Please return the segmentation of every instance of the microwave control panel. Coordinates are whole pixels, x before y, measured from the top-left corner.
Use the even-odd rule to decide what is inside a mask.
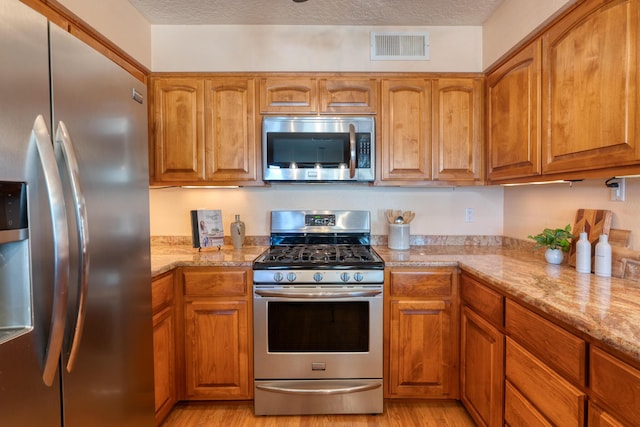
[[[371,168],[371,138],[370,134],[357,134],[356,144],[357,148],[357,168]]]

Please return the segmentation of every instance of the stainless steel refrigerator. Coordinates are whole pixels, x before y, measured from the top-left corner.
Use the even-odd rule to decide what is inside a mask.
[[[148,187],[147,114],[145,85],[103,56],[16,0],[0,0],[0,426],[135,427],[155,425],[154,409]]]

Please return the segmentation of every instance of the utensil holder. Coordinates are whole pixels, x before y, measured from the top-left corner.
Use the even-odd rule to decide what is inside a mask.
[[[409,239],[410,235],[410,224],[389,224],[388,247],[395,250],[408,250],[410,247]]]

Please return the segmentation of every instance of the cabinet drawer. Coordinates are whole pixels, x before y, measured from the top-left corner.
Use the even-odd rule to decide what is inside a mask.
[[[554,369],[563,374],[580,385],[585,385],[586,369],[586,344],[583,340],[568,332],[518,304],[507,299],[506,304],[506,329],[509,335],[524,346],[532,351],[542,360]]]
[[[192,271],[189,270],[183,271],[184,291],[184,296],[242,296],[246,295],[248,290],[249,274],[249,270],[232,270],[220,269],[222,270]]]
[[[534,407],[555,425],[560,426],[584,426],[586,395],[561,377],[547,366],[508,337],[506,343],[506,377]]]
[[[507,381],[505,384],[505,409],[504,420],[506,425],[513,426],[544,427],[552,427],[552,425],[532,406],[530,402],[515,389],[512,384]]]
[[[462,274],[461,290],[464,303],[495,325],[502,326],[504,321],[504,300],[503,296],[483,285],[479,282],[466,274]]]
[[[173,272],[153,279],[152,284],[152,308],[153,314],[156,314],[166,307],[172,305],[174,296],[174,277]]]
[[[638,415],[640,411],[640,371],[617,359],[605,352],[595,347],[591,347],[590,356],[590,385],[593,395],[610,407],[617,416],[625,419],[634,426],[640,426]]]
[[[393,297],[399,296],[408,297],[446,297],[451,296],[453,292],[454,274],[454,269],[437,269],[432,270],[417,270],[413,271],[409,270],[395,271],[391,271],[390,276],[390,295]]]

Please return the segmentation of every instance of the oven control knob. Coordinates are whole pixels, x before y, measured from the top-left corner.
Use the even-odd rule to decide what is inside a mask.
[[[349,273],[343,272],[340,276],[340,277],[343,282],[347,282],[349,281],[350,277]]]
[[[289,272],[286,277],[289,282],[292,282],[296,280],[296,274],[292,272]]]
[[[315,273],[313,276],[314,281],[319,282],[321,282],[323,280],[323,276],[322,273]]]
[[[284,278],[283,274],[280,272],[276,272],[273,277],[273,280],[276,282],[281,282]]]
[[[361,273],[355,273],[354,275],[354,279],[356,282],[360,282],[364,279],[364,275]]]

